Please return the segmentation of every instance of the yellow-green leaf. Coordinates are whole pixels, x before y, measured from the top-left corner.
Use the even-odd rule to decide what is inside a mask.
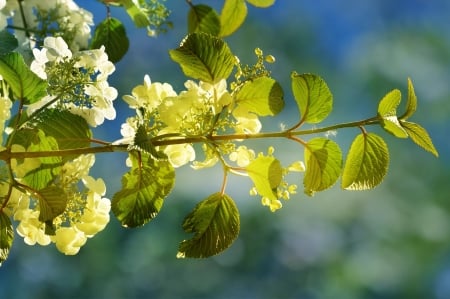
[[[111,207],[114,214],[124,227],[135,227],[144,225],[151,220],[156,217],[162,207],[165,197],[169,194],[173,186],[175,179],[175,173],[173,168],[168,161],[153,159],[150,155],[143,152],[138,153],[132,152],[129,155],[132,160],[133,164],[132,168],[122,178],[122,189],[113,195]]]
[[[188,16],[188,33],[199,32],[203,32],[208,33],[215,36],[219,35],[221,28],[220,20],[218,15],[216,11],[211,7],[207,5],[200,4],[191,6]]]
[[[406,110],[404,114],[399,118],[402,120],[406,120],[414,114],[417,108],[417,98],[414,89],[414,87],[410,78],[408,78],[408,97],[407,101]]]
[[[23,104],[31,104],[36,102],[46,95],[47,81],[43,80],[30,70],[28,66],[26,65],[22,56],[16,52],[12,52],[4,55],[0,55],[0,74],[10,87],[15,97],[23,101]]]
[[[283,91],[279,83],[270,77],[260,77],[251,81],[247,81],[237,93],[235,97],[236,103],[240,105],[244,105],[250,111],[262,116],[275,115],[282,111],[284,107]]]
[[[383,97],[379,104],[378,109],[378,115],[381,120],[381,126],[388,132],[399,138],[406,138],[409,136],[400,124],[397,115],[397,108],[401,100],[401,92],[397,89],[390,92]]]
[[[278,160],[271,156],[259,156],[251,162],[246,168],[247,172],[249,176],[253,182],[258,192],[261,196],[266,197],[273,200],[277,199],[277,188],[280,184],[282,179],[282,168],[281,164]]]
[[[199,32],[190,34],[184,39],[179,48],[169,51],[170,57],[179,64],[186,76],[204,81],[204,82],[215,83],[222,79],[226,79],[231,73],[233,69],[235,61],[235,58],[227,44],[222,40],[209,34]]]
[[[342,176],[342,188],[349,190],[364,190],[371,189],[380,184],[387,172],[389,163],[389,155],[388,148],[384,140],[376,134],[372,133],[363,134],[363,133],[357,136],[352,143],[345,164]]]
[[[225,0],[224,5],[221,12],[220,19],[221,25],[220,36],[224,37],[229,35],[236,31],[243,23],[247,15],[247,6],[244,0]]]
[[[332,110],[333,97],[327,85],[323,79],[316,75],[310,74],[298,74],[294,71],[291,75],[291,83],[293,94],[299,109],[302,122],[311,123],[318,123],[324,120]]]
[[[318,137],[310,140],[306,145],[304,154],[305,158],[306,168],[303,184],[304,184],[304,192],[308,195],[312,195],[317,191],[325,190],[335,184],[341,173],[342,163],[342,153],[337,143],[327,138]]]
[[[254,6],[259,7],[264,7],[262,8],[268,7],[274,4],[275,2],[275,0],[247,0],[247,2]]]
[[[191,239],[182,241],[180,244],[177,256],[179,258],[203,258],[215,255],[225,250],[232,244],[239,234],[240,224],[239,212],[232,198],[225,194],[215,193],[210,196],[198,204],[195,208],[185,219],[183,225],[184,232],[195,234]]]
[[[430,137],[426,130],[421,126],[415,123],[405,121],[401,121],[401,124],[413,141],[415,143],[427,151],[438,157],[438,153],[432,142],[431,138]]]

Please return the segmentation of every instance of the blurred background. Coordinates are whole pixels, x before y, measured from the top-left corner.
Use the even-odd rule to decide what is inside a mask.
[[[367,129],[380,133],[387,141],[391,156],[390,170],[383,183],[374,190],[363,192],[344,191],[336,187],[308,198],[301,191],[274,214],[262,206],[258,198],[247,195],[251,183],[243,179],[231,179],[227,191],[236,201],[241,213],[241,234],[232,247],[219,256],[198,260],[180,260],[175,258],[179,242],[190,237],[182,231],[181,222],[198,201],[219,190],[221,182],[220,169],[194,172],[190,167],[178,168],[176,186],[157,218],[142,228],[132,230],[123,228],[113,219],[105,230],[89,241],[76,256],[63,256],[53,247],[26,246],[17,235],[9,258],[0,269],[0,298],[131,298],[286,298],[327,299],[450,298],[450,29],[450,2],[446,0],[387,0],[371,1],[349,0],[279,1],[270,9],[258,9],[250,6],[246,24],[226,42],[243,63],[253,64],[255,60],[253,50],[257,47],[276,57],[277,62],[270,66],[273,75],[283,86],[289,111],[264,124],[266,130],[277,130],[281,124],[294,124],[297,118],[290,88],[290,71],[317,73],[325,79],[334,95],[334,110],[323,125],[367,118],[375,115],[379,99],[395,87],[401,89],[405,100],[408,76],[412,78],[419,101],[419,108],[411,120],[423,125],[429,132],[440,155],[438,160],[409,141],[397,139],[373,128]],[[184,1],[167,1],[175,29],[156,38],[147,38],[145,30],[137,30],[118,8],[111,13],[125,22],[133,46],[118,66],[109,83],[119,89],[118,118],[95,130],[99,138],[114,140],[120,138],[119,126],[131,113],[120,97],[127,94],[149,74],[153,82],[169,82],[180,92],[185,80],[178,66],[170,60],[166,50],[176,48],[185,35],[188,6]],[[93,177],[106,177],[109,198],[120,188],[120,178],[125,169],[123,153],[98,155]],[[302,158],[303,153],[295,143],[273,141],[276,145],[276,154],[285,164]],[[358,130],[346,129],[331,137],[346,151]],[[94,12],[98,23],[105,15],[105,8],[96,1],[79,0],[78,5]],[[216,7],[220,11],[221,1],[200,1]],[[256,145],[265,151],[271,140]]]

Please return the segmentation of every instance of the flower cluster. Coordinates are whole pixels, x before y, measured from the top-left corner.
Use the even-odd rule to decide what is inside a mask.
[[[301,161],[296,161],[287,167],[281,169],[281,179],[277,187],[272,188],[273,195],[269,197],[266,195],[260,194],[256,185],[250,190],[250,195],[254,196],[261,195],[261,205],[269,207],[270,211],[274,212],[283,207],[281,200],[289,200],[291,194],[296,194],[297,190],[297,184],[290,184],[285,180],[285,176],[290,172],[305,172],[305,164]],[[238,148],[237,155],[231,154],[230,156],[230,160],[235,160],[239,164],[245,166],[249,165],[251,161],[258,158],[267,157],[272,157],[275,150],[273,147],[269,147],[267,155],[261,152],[255,157],[255,154],[253,150],[250,150],[242,146]]]
[[[33,49],[33,53],[35,58],[31,64],[30,69],[43,79],[47,79],[49,83],[48,92],[49,94],[39,101],[29,106],[27,112],[30,115],[44,106],[57,107],[63,106],[74,114],[82,116],[90,125],[94,127],[103,123],[105,118],[111,120],[116,117],[116,112],[113,106],[113,102],[117,96],[117,90],[109,85],[107,80],[109,75],[113,73],[115,69],[114,64],[110,62],[104,48],[77,52],[73,54],[64,40],[60,37],[47,37],[44,41],[44,45],[42,49]]]
[[[86,49],[91,35],[91,27],[93,24],[93,15],[88,11],[79,7],[73,0],[54,0],[42,1],[38,0],[16,1],[10,1],[0,0],[0,30],[3,30],[8,24],[9,20],[15,28],[23,28],[23,30],[15,30],[15,35],[21,44],[26,44],[31,41],[44,39],[46,35],[62,36],[67,42],[72,51],[77,51],[81,49]],[[27,34],[24,32],[27,27]]]
[[[186,90],[177,94],[169,83],[152,83],[148,75],[145,75],[143,84],[135,87],[132,91],[132,95],[125,95],[123,98],[132,109],[136,109],[138,116],[129,118],[122,126],[121,132],[123,137],[122,141],[132,141],[139,126],[145,122],[152,125],[148,127],[149,136],[161,136],[165,135],[180,136],[202,136],[215,129],[215,116],[221,113],[225,106],[231,103],[231,97],[226,88],[226,81],[222,80],[216,84],[201,82],[197,83],[189,79],[185,84]],[[195,160],[195,150],[191,144],[176,145],[166,145],[162,150],[167,156],[173,167],[179,167]]]
[[[18,234],[24,238],[24,242],[29,245],[39,244],[44,246],[54,242],[58,250],[65,254],[70,255],[76,254],[88,239],[105,228],[110,218],[110,199],[103,197],[107,190],[102,179],[95,179],[87,174],[95,161],[95,155],[82,155],[72,161],[67,162],[63,165],[58,179],[59,185],[65,192],[68,197],[66,208],[63,213],[54,219],[54,235],[49,235],[46,231],[47,224],[39,220],[40,210],[39,200],[33,195],[13,187],[6,210],[19,222],[16,230]],[[78,190],[80,180],[84,189]],[[1,185],[2,193],[6,187]],[[14,164],[13,169],[17,168]]]

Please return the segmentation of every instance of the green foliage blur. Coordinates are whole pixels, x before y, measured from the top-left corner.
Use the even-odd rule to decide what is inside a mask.
[[[448,30],[450,4],[447,0],[355,1],[280,1],[267,10],[250,7],[246,23],[226,41],[244,63],[253,63],[256,46],[277,59],[271,67],[272,75],[289,91],[291,71],[317,73],[326,80],[334,96],[334,109],[324,125],[375,116],[378,101],[389,90],[399,87],[406,98],[408,76],[413,80],[420,108],[413,118],[428,130],[440,155],[439,160],[420,149],[409,140],[403,141],[380,132],[387,140],[391,156],[390,169],[383,183],[374,190],[363,192],[342,191],[337,187],[317,194],[311,198],[299,193],[274,214],[261,205],[258,198],[249,196],[250,181],[231,179],[228,192],[236,201],[241,214],[241,232],[236,242],[221,255],[207,259],[176,260],[178,242],[186,237],[181,226],[185,215],[201,200],[220,187],[220,169],[197,171],[185,167],[177,171],[176,186],[157,218],[142,228],[125,229],[115,220],[75,256],[64,256],[51,248],[29,247],[17,239],[9,257],[0,270],[0,298],[110,298],[290,298],[327,299],[450,298],[450,88],[450,34]],[[125,23],[131,43],[130,51],[119,64],[110,84],[118,88],[120,96],[128,94],[147,72],[153,81],[171,82],[179,91],[185,79],[176,64],[170,60],[167,50],[176,48],[186,33],[186,20],[189,7],[183,1],[166,1],[172,12],[173,30],[156,38],[148,38],[145,31],[135,29],[131,23]],[[120,187],[120,176],[125,170],[125,156],[121,154],[105,154],[96,156],[95,176],[105,176],[113,183],[108,191],[110,198]],[[118,118],[95,132],[109,140],[120,138],[118,124],[128,117],[127,105],[118,103]],[[286,98],[287,109],[265,127],[289,126],[298,119],[293,98]],[[277,141],[277,155],[290,161],[304,157],[299,147],[285,141]],[[358,131],[350,129],[328,133],[346,149]],[[94,1],[80,0],[79,5],[101,14],[102,7]],[[269,143],[258,143],[264,152]],[[113,9],[119,19],[127,19]],[[140,44],[133,48],[133,40]],[[221,1],[210,1],[219,6]]]

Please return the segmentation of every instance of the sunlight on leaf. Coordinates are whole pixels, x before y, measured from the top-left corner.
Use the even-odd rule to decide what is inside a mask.
[[[318,123],[324,120],[332,110],[333,98],[331,93],[327,85],[323,79],[316,75],[310,74],[298,74],[294,71],[291,75],[291,85],[294,97],[298,106],[301,118],[302,121],[308,123]]]
[[[219,16],[215,10],[209,6],[201,4],[192,6],[189,12],[188,17],[188,33],[201,32],[208,33],[215,36],[219,35],[221,28]]]
[[[303,184],[304,184],[304,192],[308,195],[312,195],[317,191],[325,190],[335,184],[341,173],[342,163],[342,153],[337,143],[327,138],[318,137],[310,140],[306,145],[304,154],[305,158],[306,168]]]
[[[352,143],[345,164],[342,176],[342,188],[349,190],[364,190],[371,189],[381,183],[387,172],[389,163],[389,154],[387,146],[384,140],[376,134],[372,133],[364,134],[362,133],[357,136]]]
[[[243,24],[247,15],[247,6],[244,0],[225,0],[220,16],[221,26],[220,36],[223,37],[231,35],[234,32]]]
[[[141,152],[140,157],[135,157],[136,153],[130,153],[130,158],[134,160],[133,166],[130,171],[124,174],[122,178],[122,189],[113,195],[111,204],[111,208],[114,214],[124,227],[133,227],[142,226],[157,216],[167,195],[171,192],[175,179],[175,173],[173,168],[169,162],[164,160],[156,160]]]
[[[249,176],[252,180],[258,192],[261,196],[266,197],[273,200],[277,199],[277,188],[280,184],[282,179],[282,169],[281,164],[278,160],[273,157],[269,156],[259,156],[250,163],[246,168]]]
[[[436,149],[433,144],[432,140],[427,132],[423,127],[418,124],[410,122],[404,121],[402,121],[401,124],[413,141],[415,143],[421,147],[425,150],[431,153],[435,156],[438,157],[439,155]]]
[[[169,51],[170,57],[179,64],[186,76],[204,81],[204,82],[215,83],[221,80],[229,77],[234,67],[235,59],[228,46],[223,40],[205,33],[193,33],[184,39],[179,48]]]
[[[210,196],[198,204],[195,208],[185,219],[183,224],[183,228],[186,233],[195,233],[192,238],[181,242],[177,256],[179,258],[203,258],[215,255],[225,250],[232,244],[239,234],[240,225],[239,212],[232,198],[225,194],[215,193]]]
[[[284,107],[283,91],[279,83],[270,77],[260,77],[250,81],[246,82],[238,92],[235,97],[236,99],[236,103],[240,105],[244,105],[248,110],[262,116],[275,115],[282,111]]]

